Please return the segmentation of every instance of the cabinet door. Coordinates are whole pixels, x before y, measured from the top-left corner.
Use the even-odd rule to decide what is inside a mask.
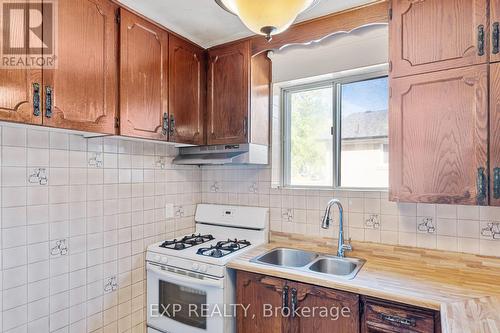
[[[488,119],[488,73],[487,64],[391,80],[391,89],[389,125],[390,155],[390,200],[412,202],[483,205],[488,203],[487,183]]]
[[[392,19],[390,23],[390,56],[392,68],[391,76],[396,77],[419,73],[429,72],[483,63],[488,61],[489,44],[487,39],[489,30],[487,16],[488,0],[393,0],[392,5]],[[484,50],[480,51],[479,34],[480,28],[484,33]]]
[[[194,45],[174,36],[170,36],[169,45],[169,102],[170,124],[170,134],[169,141],[190,144],[204,144],[204,139],[203,133],[204,123],[205,88],[205,63],[203,50]]]
[[[237,271],[237,304],[241,304],[247,309],[246,313],[240,305],[237,309],[237,333],[286,333],[290,332],[289,321],[281,315],[281,312],[274,313],[273,311],[278,311],[282,308],[285,298],[288,282],[282,279],[240,271]],[[282,292],[285,288],[285,293]]]
[[[354,333],[359,332],[359,295],[301,283],[293,283],[290,287],[290,303],[294,302],[298,305],[295,317],[292,312],[293,331],[290,331],[296,333],[307,332],[321,333],[342,332],[347,332]]]
[[[12,67],[11,69],[4,68],[0,68],[0,120],[17,122],[31,124],[42,124],[42,119],[41,113],[42,107],[41,92],[42,88],[41,75],[41,67],[33,68]],[[11,20],[11,27],[24,27],[24,15],[12,15]],[[25,41],[22,48],[17,55],[29,54],[29,45]],[[26,28],[24,31],[11,32],[19,36],[22,34],[26,35],[28,32]],[[18,2],[20,6],[30,3],[27,1],[25,2]],[[3,35],[7,33],[0,28]],[[34,104],[38,106],[35,109]]]
[[[209,51],[208,78],[208,134],[207,138],[208,144],[229,144],[246,143],[248,139],[249,86],[250,76],[250,41],[234,44],[214,49]]]
[[[495,63],[490,65],[490,169],[491,167],[490,179],[491,183],[490,204],[494,206],[500,206],[500,63]]]
[[[439,325],[435,325],[438,320],[439,316],[432,311],[379,300],[363,297],[363,303],[362,308],[363,315],[361,319],[361,333],[431,333],[440,332]]]
[[[44,105],[44,125],[48,126],[86,131],[112,134],[116,133],[115,124],[118,105],[117,101],[118,93],[117,81],[118,71],[118,25],[116,19],[116,6],[107,0],[72,0],[58,2],[58,32],[57,65],[55,69],[43,69],[43,77],[45,98]],[[51,111],[47,109],[45,105],[48,97],[52,99]],[[50,97],[47,89],[52,89]]]
[[[149,22],[123,9],[121,10],[120,47],[120,130],[121,135],[151,139],[162,140],[168,140],[168,130],[166,126],[168,121],[168,87],[167,83],[168,75],[168,33]]]
[[[490,37],[491,42],[490,49],[490,62],[496,62],[500,61],[500,0],[490,0],[490,33],[491,39]]]

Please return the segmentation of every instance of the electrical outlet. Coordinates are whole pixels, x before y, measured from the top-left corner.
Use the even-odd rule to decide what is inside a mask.
[[[165,206],[165,218],[168,219],[174,218],[174,213],[175,215],[174,208],[174,204],[168,203]]]

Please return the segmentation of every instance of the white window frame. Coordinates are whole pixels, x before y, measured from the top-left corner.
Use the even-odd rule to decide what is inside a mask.
[[[282,176],[281,183],[284,188],[301,189],[333,189],[371,191],[386,191],[387,187],[380,188],[370,187],[365,188],[359,187],[341,187],[341,172],[340,168],[341,164],[341,103],[340,98],[342,85],[352,83],[385,77],[388,77],[388,70],[384,70],[369,68],[363,68],[363,69],[351,71],[349,75],[344,75],[336,78],[281,88],[281,113],[282,142],[281,147],[282,157]],[[291,111],[291,100],[290,95],[294,93],[322,88],[332,86],[333,110],[332,128],[333,142],[333,182],[332,186],[318,186],[314,185],[308,186],[291,184],[291,141],[290,137],[291,127],[291,121],[290,117]]]

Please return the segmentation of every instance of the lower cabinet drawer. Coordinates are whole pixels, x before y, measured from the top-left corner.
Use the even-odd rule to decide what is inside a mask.
[[[410,333],[434,333],[438,331],[435,322],[437,317],[435,312],[428,310],[397,304],[370,298],[364,298],[363,307],[362,332],[387,332]]]

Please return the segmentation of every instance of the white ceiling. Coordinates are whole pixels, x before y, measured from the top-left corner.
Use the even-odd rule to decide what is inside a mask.
[[[224,11],[216,4],[214,0],[119,0],[120,2],[177,33],[206,48],[252,35],[250,31],[244,26],[238,18]],[[375,1],[376,0],[322,0],[318,5],[299,17],[298,21],[306,20],[357,6]]]

